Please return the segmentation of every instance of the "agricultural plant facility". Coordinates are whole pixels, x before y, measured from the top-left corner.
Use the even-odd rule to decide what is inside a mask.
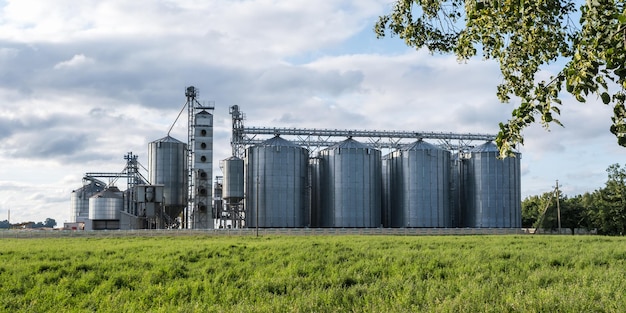
[[[499,152],[493,141],[496,135],[409,131],[317,129],[244,126],[245,115],[237,105],[229,107],[232,123],[231,156],[218,162],[223,175],[213,176],[213,103],[203,104],[197,100],[198,90],[192,86],[185,89],[187,117],[188,137],[181,140],[168,135],[148,143],[148,161],[147,174],[142,173],[143,166],[132,152],[125,155],[126,165],[122,173],[86,172],[82,186],[71,193],[70,219],[65,228],[92,230],[170,229],[294,228],[492,228],[521,229],[520,155],[499,160]],[[127,181],[127,189],[121,190],[114,183],[121,178]]]

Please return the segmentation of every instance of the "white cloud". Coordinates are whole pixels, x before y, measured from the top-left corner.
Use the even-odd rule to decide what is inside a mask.
[[[86,65],[94,63],[94,60],[85,56],[84,54],[76,54],[78,55],[74,55],[71,59],[64,61],[58,63],[54,65],[54,69],[63,69],[80,67]]]
[[[498,104],[495,87],[502,79],[495,63],[475,60],[460,65],[453,56],[436,56],[406,48],[398,38],[377,40],[371,29],[378,15],[389,9],[389,0],[326,0],[313,2],[301,0],[200,1],[196,0],[139,1],[8,0],[0,10],[0,60],[3,74],[0,81],[0,214],[10,208],[15,219],[42,221],[48,216],[60,221],[69,219],[69,199],[71,190],[80,187],[82,175],[91,171],[114,172],[124,168],[123,155],[130,151],[138,155],[140,162],[147,165],[147,146],[149,142],[165,136],[184,102],[184,87],[194,85],[200,89],[200,99],[215,101],[214,175],[221,175],[217,162],[229,156],[230,118],[227,107],[237,103],[247,116],[245,124],[251,126],[438,131],[496,133],[498,123],[507,119],[514,104]],[[625,154],[608,131],[610,109],[594,102],[581,106],[568,99],[563,106],[565,130],[555,126],[549,134],[536,126],[526,131],[526,145],[522,147],[524,175],[522,183],[524,195],[544,192],[559,178],[567,191],[576,192],[601,187],[607,165],[624,160]],[[173,127],[172,136],[184,141],[186,137],[185,116]],[[64,197],[68,202],[54,202]]]

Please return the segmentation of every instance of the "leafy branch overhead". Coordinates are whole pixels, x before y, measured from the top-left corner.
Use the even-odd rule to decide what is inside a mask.
[[[500,131],[496,140],[502,157],[510,155],[518,144],[523,144],[522,130],[537,121],[547,128],[552,123],[563,126],[555,116],[559,116],[563,89],[581,102],[593,95],[615,108],[610,130],[616,137],[620,145],[626,146],[626,16],[624,1],[600,0],[588,0],[578,8],[574,1],[554,0],[397,0],[393,9],[389,14],[380,17],[374,29],[378,38],[391,34],[400,37],[408,45],[417,49],[426,48],[433,53],[455,54],[459,60],[466,60],[477,55],[487,59],[494,59],[499,63],[503,81],[497,88],[497,95],[500,101],[507,102],[514,98],[521,101],[508,122],[500,124]],[[537,75],[545,66],[563,60],[564,67],[548,81],[539,81]],[[579,17],[578,22],[574,21],[574,16]]]

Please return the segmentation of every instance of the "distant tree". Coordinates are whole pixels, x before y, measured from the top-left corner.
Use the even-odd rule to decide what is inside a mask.
[[[558,213],[560,210],[561,227],[570,229],[573,235],[576,228],[587,228],[588,222],[585,205],[583,205],[581,196],[577,196],[573,198],[568,198],[560,192],[557,210],[557,201],[555,196],[555,192],[547,192],[539,196],[532,196],[528,197],[522,201],[522,226],[554,230],[558,230]]]
[[[622,235],[626,234],[626,168],[622,167],[618,164],[613,164],[607,169],[608,177],[605,187],[597,191],[596,204],[593,222],[598,229],[598,233],[610,235]]]
[[[50,218],[46,218],[46,219],[43,224],[45,226],[43,227],[52,228],[57,225],[55,219]]]
[[[544,209],[546,204],[545,204],[549,196],[549,193],[545,193],[540,196],[530,196],[524,199],[521,204],[522,208],[522,227],[531,228],[536,226],[536,223]]]
[[[561,198],[559,203],[560,207],[561,219],[561,227],[570,229],[572,235],[575,234],[575,229],[580,228],[588,228],[589,223],[588,222],[586,209],[584,205],[582,196],[578,195],[570,199],[566,197]]]
[[[594,218],[595,214],[597,205],[598,192],[596,191],[594,192],[587,192],[582,195],[576,196],[580,198],[580,203],[583,209],[584,218],[583,216],[585,227],[589,230],[593,230],[597,228],[594,224]]]
[[[556,207],[554,195],[554,192],[546,192],[539,196],[530,196],[522,201],[522,227],[537,228],[556,229],[556,226],[552,226],[553,213]],[[554,225],[557,225],[555,221]]]
[[[10,228],[11,225],[8,220],[3,220],[5,221],[0,221],[0,229],[6,229]]]
[[[499,63],[502,81],[497,88],[497,96],[501,102],[508,102],[512,97],[520,100],[519,106],[512,111],[512,116],[508,123],[500,123],[500,131],[496,140],[502,156],[510,154],[517,144],[523,144],[523,129],[539,121],[546,128],[553,123],[562,125],[555,117],[559,114],[563,89],[581,103],[592,96],[613,107],[614,112],[610,130],[616,137],[619,145],[626,146],[626,22],[625,1],[605,0],[589,0],[585,1],[563,0],[524,1],[514,0],[396,0],[391,13],[380,17],[374,28],[377,37],[384,37],[388,32],[403,39],[408,46],[427,49],[433,53],[454,54],[460,60],[467,60],[479,54],[483,59],[492,59]],[[540,72],[557,61],[563,61],[556,74],[545,80]]]

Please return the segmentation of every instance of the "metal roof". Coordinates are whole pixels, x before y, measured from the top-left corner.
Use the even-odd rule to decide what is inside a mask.
[[[496,145],[493,141],[487,141],[487,142],[481,145],[477,146],[470,150],[470,152],[495,152],[499,153],[499,150]]]
[[[259,146],[277,146],[296,147],[300,147],[290,141],[284,139],[279,136],[274,137],[266,140],[262,142]]]
[[[369,147],[362,143],[355,140],[351,138],[349,138],[332,146],[327,149],[339,149],[337,148],[346,149],[368,149]]]
[[[196,115],[200,114],[204,114],[213,115],[205,110],[203,110],[197,113],[196,114]]]
[[[162,138],[154,141],[152,142],[163,142],[174,143],[178,143],[182,144],[184,143],[170,136],[167,136]]]
[[[109,187],[98,193],[92,196],[91,198],[123,198],[123,196],[120,190],[115,186],[109,186]]]
[[[440,148],[434,145],[424,141],[420,139],[410,144],[408,144],[400,148],[400,150],[404,151],[415,150],[441,150]]]

